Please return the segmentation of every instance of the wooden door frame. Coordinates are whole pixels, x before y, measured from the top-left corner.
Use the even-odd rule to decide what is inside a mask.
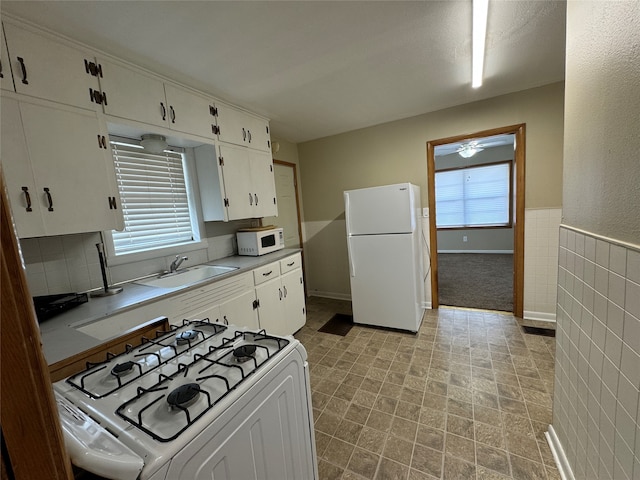
[[[524,276],[524,223],[525,201],[525,155],[526,145],[525,124],[519,124],[434,140],[427,142],[427,176],[429,212],[429,234],[432,254],[430,259],[431,275],[432,308],[439,308],[438,285],[437,241],[435,189],[435,147],[440,145],[465,141],[485,137],[504,134],[515,134],[515,149],[514,158],[515,178],[514,245],[513,287],[514,293],[513,306],[513,315],[523,318]]]

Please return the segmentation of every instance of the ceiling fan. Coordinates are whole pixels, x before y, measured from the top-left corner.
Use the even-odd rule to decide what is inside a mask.
[[[514,135],[510,134],[505,135],[499,135],[476,139],[472,139],[459,142],[436,146],[434,154],[437,156],[447,155],[456,153],[465,158],[469,158],[479,152],[487,148],[514,144]]]

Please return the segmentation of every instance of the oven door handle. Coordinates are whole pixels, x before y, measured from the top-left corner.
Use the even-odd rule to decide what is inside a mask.
[[[73,464],[91,473],[108,478],[123,480],[136,480],[145,465],[143,459],[97,423],[56,392],[56,400],[67,452]]]

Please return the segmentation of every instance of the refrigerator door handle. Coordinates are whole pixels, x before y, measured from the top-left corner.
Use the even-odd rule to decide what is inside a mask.
[[[351,235],[347,235],[348,251],[350,276],[355,278],[355,266],[353,260],[353,255],[351,245]]]
[[[350,199],[349,195],[346,191],[344,194],[345,206],[345,219],[346,225],[349,263],[350,276],[355,278],[355,267],[352,256],[351,240],[350,213]]]

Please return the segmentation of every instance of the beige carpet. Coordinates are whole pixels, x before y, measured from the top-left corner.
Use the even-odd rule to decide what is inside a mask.
[[[438,254],[438,277],[439,303],[443,305],[513,312],[513,254]]]

